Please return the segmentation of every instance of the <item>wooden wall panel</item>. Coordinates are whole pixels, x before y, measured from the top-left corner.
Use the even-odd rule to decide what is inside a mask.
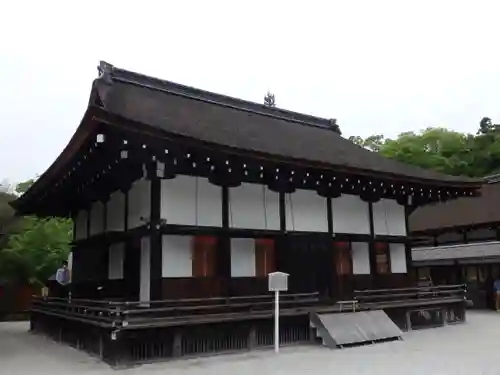
[[[216,276],[217,252],[217,238],[212,236],[195,236],[193,239],[193,277],[212,277]]]
[[[255,250],[256,254],[255,258],[256,262],[256,277],[267,277],[268,274],[276,271],[275,258],[275,241],[272,239],[255,239]]]

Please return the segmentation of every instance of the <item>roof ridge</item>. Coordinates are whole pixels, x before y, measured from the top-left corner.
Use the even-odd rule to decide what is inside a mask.
[[[338,127],[336,119],[329,119],[293,111],[276,107],[268,107],[263,104],[226,95],[185,85],[179,83],[150,76],[116,67],[104,61],[101,61],[98,70],[103,80],[110,83],[114,80],[120,82],[138,85],[149,88],[184,96],[189,98],[230,107],[248,112],[298,123],[305,125],[318,127],[333,131],[337,133],[336,129],[340,130]]]

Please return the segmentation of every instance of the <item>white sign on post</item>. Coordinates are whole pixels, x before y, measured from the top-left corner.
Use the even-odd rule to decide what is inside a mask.
[[[268,274],[268,287],[270,291],[275,293],[275,306],[274,323],[275,327],[274,334],[274,345],[275,353],[279,353],[279,291],[288,291],[288,278],[289,274],[281,272],[276,272]]]

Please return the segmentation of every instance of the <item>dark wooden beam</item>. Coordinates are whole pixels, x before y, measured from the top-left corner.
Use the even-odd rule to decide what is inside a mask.
[[[284,232],[288,231],[287,230],[286,215],[286,194],[283,192],[279,192],[279,208],[280,226],[280,230]]]
[[[327,218],[328,232],[329,234],[333,234],[333,216],[332,203],[332,199],[331,197],[327,197],[326,199],[327,209]]]
[[[374,226],[373,203],[369,201],[368,205],[369,227],[370,231],[369,248],[369,254],[370,272],[373,279],[377,276],[378,272],[377,271],[377,267],[375,249],[375,239]]]
[[[409,274],[412,267],[413,267],[412,262],[411,242],[409,241],[408,240],[405,244],[405,251],[406,261],[407,273]],[[411,208],[409,205],[405,205],[404,209],[405,223],[405,228],[407,236],[409,236],[409,216],[411,212]]]
[[[163,299],[162,290],[162,236],[160,228],[161,214],[161,181],[157,173],[156,162],[153,162],[149,171],[151,188],[150,197],[150,251],[150,296],[151,300],[159,300]]]

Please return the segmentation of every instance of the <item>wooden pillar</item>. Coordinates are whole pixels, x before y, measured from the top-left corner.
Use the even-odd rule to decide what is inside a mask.
[[[327,297],[334,298],[338,293],[338,284],[341,282],[337,273],[337,264],[336,250],[334,246],[332,238],[333,234],[333,219],[332,200],[331,196],[326,198],[327,210],[327,225],[328,229],[329,237],[327,244],[327,254],[330,255],[326,257],[327,264],[329,264],[331,268],[329,282],[329,286],[328,290],[329,296]]]
[[[91,234],[91,213],[92,203],[90,203],[90,205],[88,209],[87,210],[87,217],[86,234],[86,238],[90,238]]]
[[[373,203],[369,201],[368,205],[369,215],[369,227],[370,231],[369,248],[369,254],[370,272],[372,276],[372,280],[376,282],[378,272],[377,271],[376,262],[375,243],[374,222],[373,207]],[[376,285],[372,285],[372,287],[376,287]]]
[[[217,271],[217,276],[221,282],[221,289],[220,291],[223,296],[231,296],[231,244],[229,232],[230,223],[229,222],[229,188],[226,186],[222,186],[221,195],[222,193],[222,222],[223,234],[219,240],[218,247],[216,273]]]
[[[284,192],[279,192],[279,206],[280,226],[280,230],[284,232],[286,231],[286,196]]]
[[[412,245],[410,241],[409,214],[410,216],[411,208],[409,205],[405,205],[404,209],[405,223],[405,228],[407,239],[405,243],[405,252],[406,260],[407,274],[410,275],[410,271],[413,267],[412,262]]]
[[[157,173],[157,165],[155,161],[151,166],[149,171],[150,177],[150,223],[149,227],[150,237],[150,300],[159,300],[163,299],[162,292],[162,251],[161,218],[161,181]]]
[[[124,283],[125,289],[123,292],[124,297],[128,300],[137,301],[139,297],[140,254],[140,248],[135,241],[127,236],[128,228],[129,195],[130,185],[122,190],[124,194],[124,232],[126,240],[125,245],[124,270]]]
[[[326,199],[327,209],[327,218],[328,232],[331,236],[333,233],[333,220],[332,203],[332,199],[331,197],[327,197]]]
[[[101,274],[102,279],[105,284],[110,284],[108,283],[109,277],[109,261],[110,263],[109,254],[109,245],[103,246],[102,251],[105,252],[102,258],[104,263],[101,271],[102,275]],[[105,235],[107,228],[107,218],[108,212],[107,207],[107,203],[109,199],[109,195],[100,202],[103,204],[103,216],[102,221],[103,219],[102,233]],[[104,293],[105,293],[107,297],[106,290],[106,285]]]

